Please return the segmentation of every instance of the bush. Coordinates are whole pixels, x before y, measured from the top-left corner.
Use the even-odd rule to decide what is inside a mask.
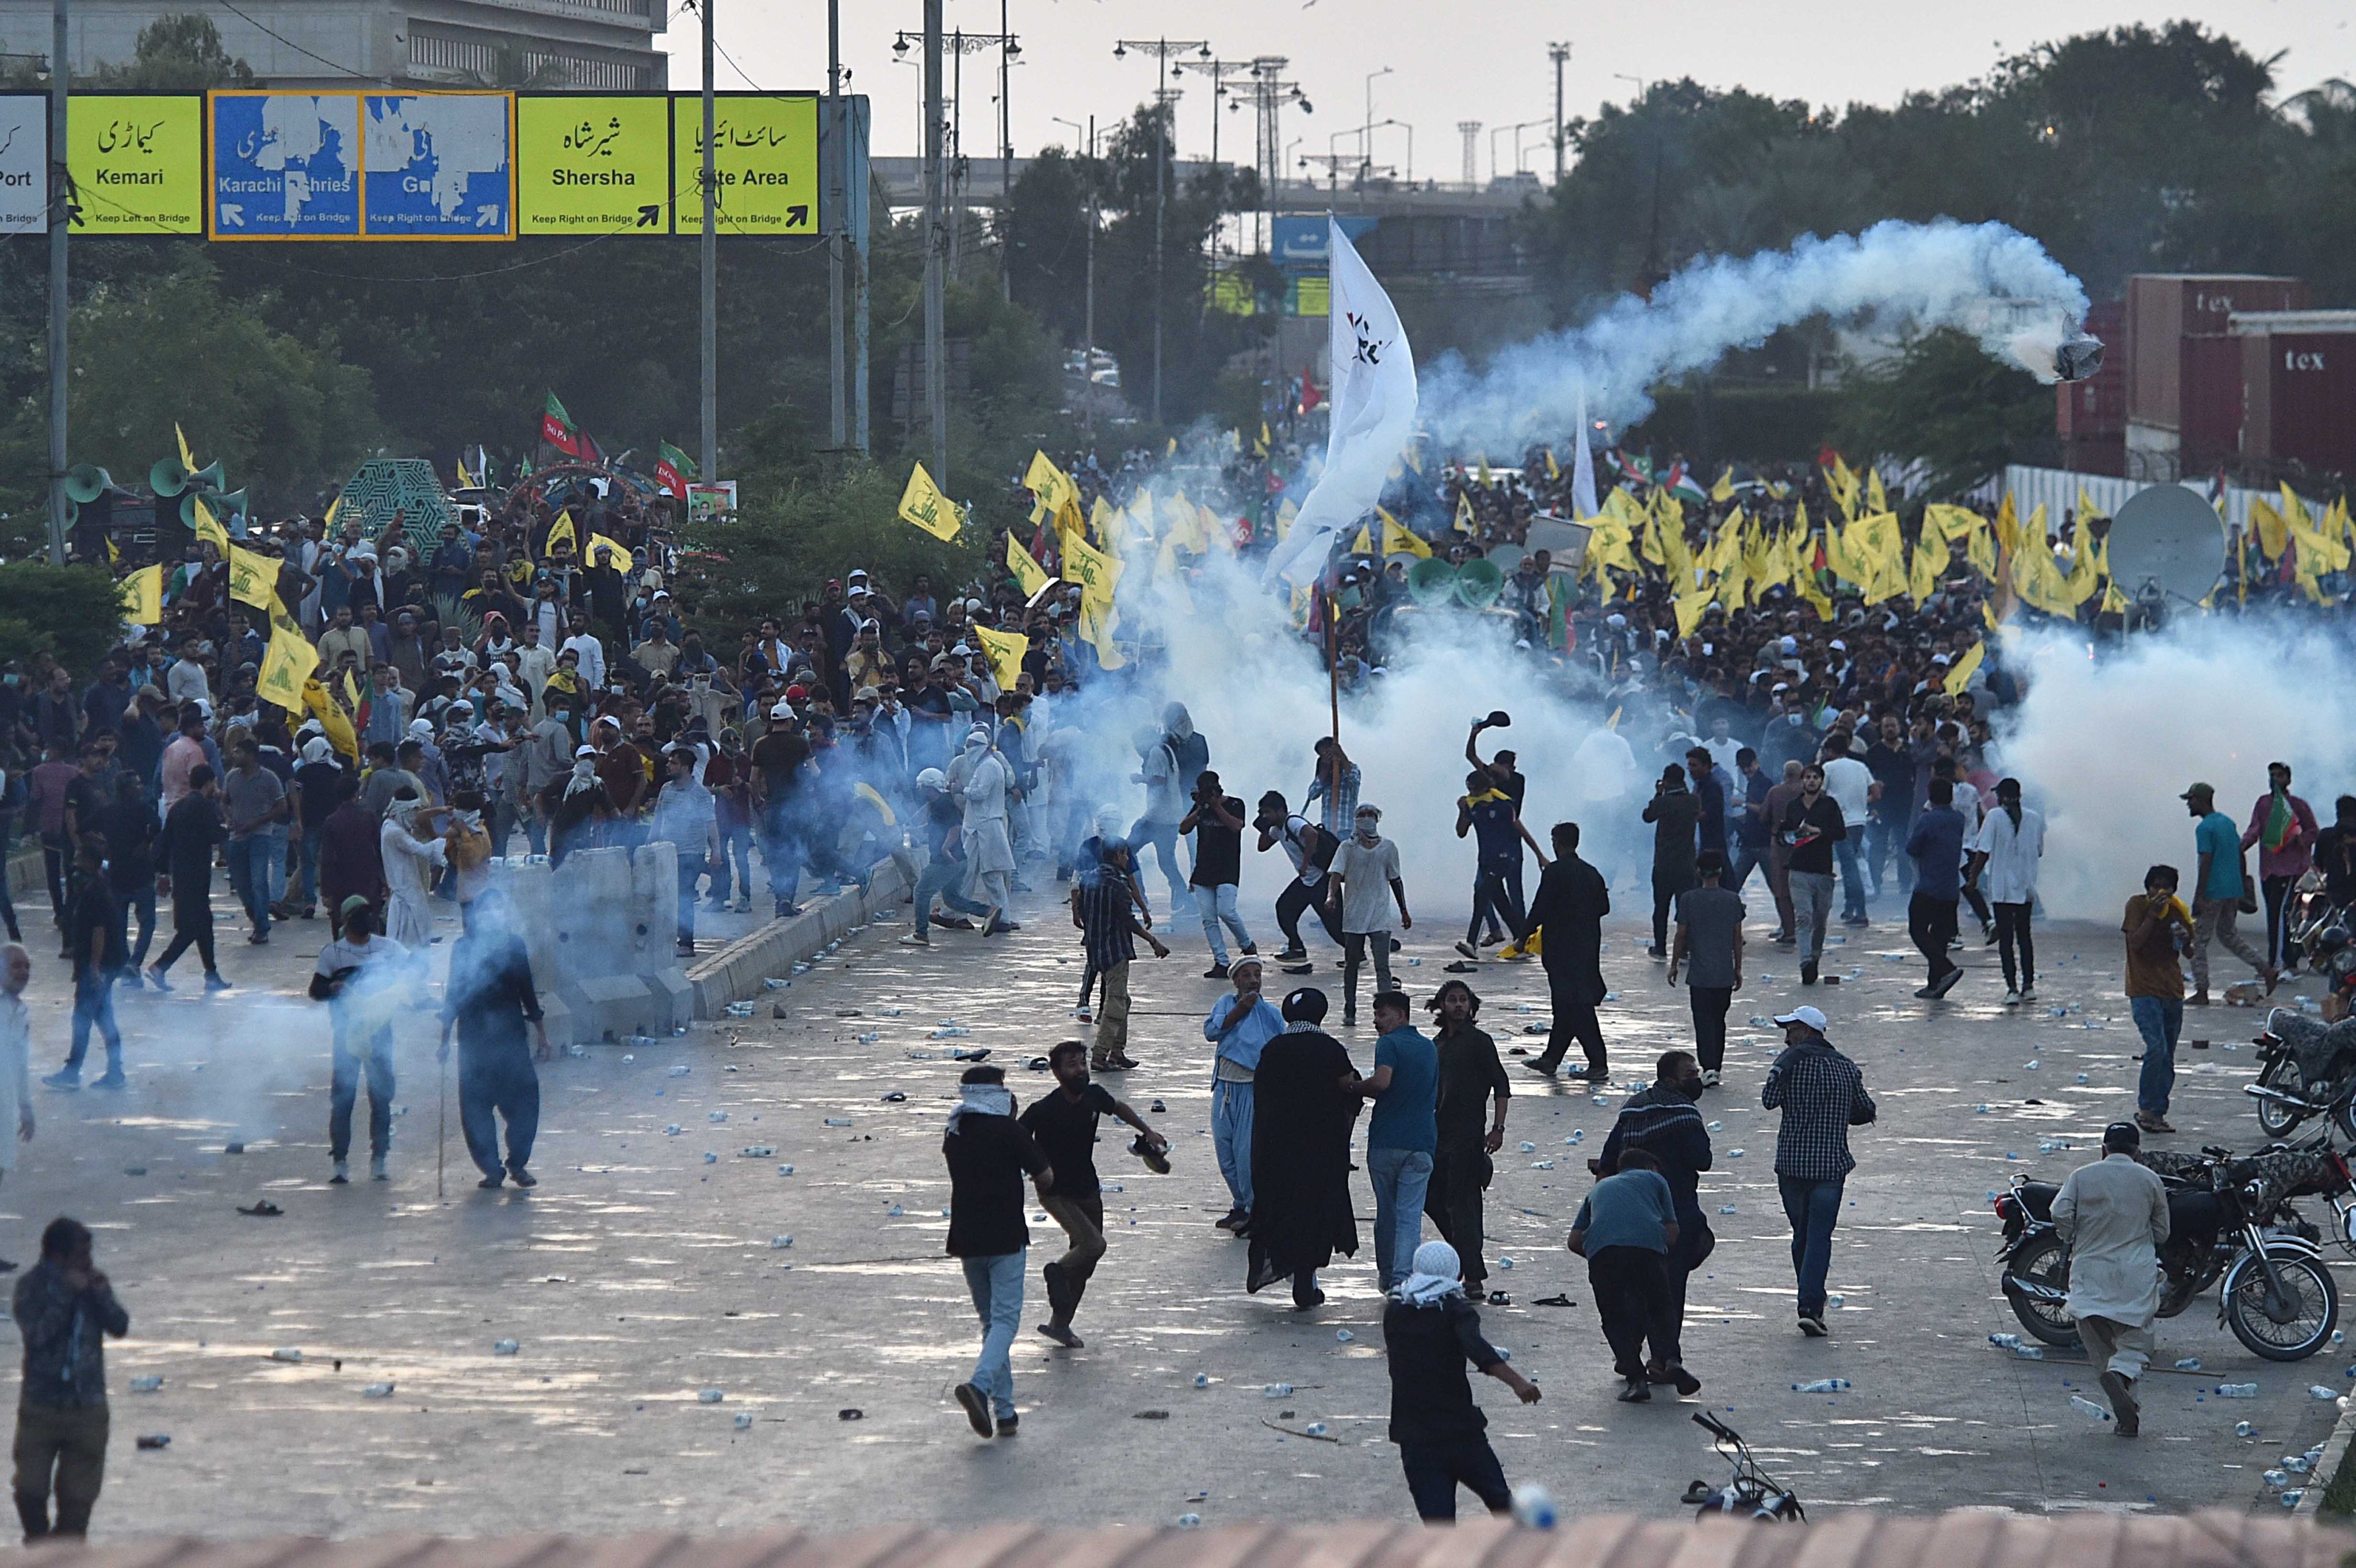
[[[119,587],[109,571],[96,564],[71,564],[59,568],[35,560],[0,564],[0,663],[28,660],[43,652],[53,656],[80,679],[91,675],[100,659],[121,641],[123,620]]]

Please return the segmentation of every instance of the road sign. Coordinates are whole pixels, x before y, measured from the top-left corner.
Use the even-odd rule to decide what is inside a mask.
[[[1324,267],[1331,262],[1329,217],[1321,214],[1313,216],[1278,216],[1273,222],[1271,260],[1280,266]],[[1346,237],[1355,242],[1376,227],[1377,220],[1374,217],[1337,215],[1334,219]]]
[[[177,234],[203,232],[205,209],[202,100],[196,95],[77,94],[70,96],[68,137],[68,167],[76,195],[70,220],[73,233],[92,235]]]
[[[519,96],[516,144],[518,230],[524,235],[597,234],[625,231],[665,235],[670,233],[670,112],[663,95],[594,96],[569,94]]]
[[[0,234],[45,233],[48,226],[47,96],[25,95],[0,95]]]
[[[360,96],[353,92],[294,93],[224,91],[208,94],[212,176],[205,230],[213,240],[357,239],[362,234]]]
[[[714,171],[721,191],[716,229],[721,235],[816,234],[819,231],[817,96],[720,92],[715,102]],[[674,95],[675,233],[700,233],[702,218],[701,182],[702,155],[701,99],[693,93]]]
[[[423,91],[369,95],[364,98],[362,233],[371,240],[507,241],[516,238],[512,145],[513,106],[510,94],[489,91]]]

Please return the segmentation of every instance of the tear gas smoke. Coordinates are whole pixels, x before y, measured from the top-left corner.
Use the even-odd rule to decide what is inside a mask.
[[[2165,631],[2093,658],[2083,645],[2061,637],[2029,638],[2008,655],[2025,663],[2029,685],[2023,703],[1997,721],[2001,770],[2022,779],[2029,803],[2048,816],[2048,840],[2038,888],[2047,914],[2114,921],[2153,863],[2178,866],[2189,897],[2197,862],[2182,791],[2196,779],[2215,786],[2218,809],[2245,825],[2252,803],[2267,791],[2266,764],[2279,759],[2293,767],[2293,791],[2307,799],[2323,824],[2332,821],[2332,799],[2356,782],[2356,701],[2347,650],[2319,633],[2219,619],[2185,618]]]
[[[1517,452],[1529,441],[1558,439],[1572,425],[1577,385],[1583,373],[1593,416],[1621,429],[1640,421],[1651,407],[1649,389],[1663,379],[1708,368],[1733,349],[1760,346],[1775,331],[1818,316],[1889,340],[1943,326],[1965,330],[1992,357],[2019,364],[2044,381],[2086,374],[2100,348],[2077,334],[2089,306],[2084,288],[2033,240],[1998,222],[1966,225],[1944,220],[1928,224],[1882,221],[1857,235],[1804,236],[1787,251],[1697,260],[1655,290],[1650,300],[1622,295],[1585,323],[1504,350],[1478,370],[1453,355],[1425,370],[1421,386],[1424,424],[1444,448]]]

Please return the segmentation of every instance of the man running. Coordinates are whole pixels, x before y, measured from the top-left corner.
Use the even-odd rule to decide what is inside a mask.
[[[1324,897],[1323,884],[1341,841],[1302,814],[1290,812],[1281,792],[1269,790],[1260,798],[1253,824],[1258,833],[1258,849],[1263,854],[1280,843],[1296,874],[1278,898],[1274,912],[1286,941],[1276,961],[1287,974],[1307,974],[1313,969],[1300,936],[1299,922],[1303,911],[1314,911],[1336,947],[1344,944],[1336,916]]]
[[[1107,1250],[1100,1179],[1092,1161],[1099,1118],[1109,1114],[1137,1129],[1140,1144],[1158,1155],[1167,1153],[1167,1142],[1131,1108],[1089,1079],[1085,1042],[1066,1039],[1051,1048],[1048,1060],[1058,1089],[1031,1104],[1017,1120],[1045,1155],[1055,1174],[1053,1188],[1041,1194],[1041,1206],[1064,1230],[1070,1243],[1065,1255],[1044,1264],[1043,1275],[1051,1313],[1050,1322],[1037,1326],[1037,1332],[1069,1348],[1082,1348],[1084,1343],[1070,1326],[1089,1279]]]
[[[1526,936],[1526,914],[1521,888],[1522,847],[1526,843],[1544,868],[1549,862],[1521,822],[1517,800],[1498,786],[1490,768],[1480,768],[1466,774],[1466,794],[1458,800],[1456,837],[1475,836],[1477,859],[1472,914],[1465,938],[1455,945],[1458,952],[1468,961],[1480,956],[1476,942],[1494,947],[1510,939],[1518,942]],[[1489,935],[1482,943],[1481,930],[1485,920]]]
[[[1558,1071],[1570,1044],[1576,1039],[1586,1054],[1586,1066],[1570,1076],[1591,1080],[1608,1079],[1606,1049],[1595,1009],[1606,992],[1601,971],[1601,922],[1612,908],[1602,874],[1579,855],[1580,824],[1565,822],[1551,829],[1556,861],[1542,875],[1529,913],[1530,927],[1538,933],[1551,1000],[1552,1025],[1542,1056],[1523,1064],[1530,1070],[1550,1077]]]

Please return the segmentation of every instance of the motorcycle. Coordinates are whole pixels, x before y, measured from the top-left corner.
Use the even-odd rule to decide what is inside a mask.
[[[1733,1476],[1727,1485],[1714,1487],[1701,1478],[1691,1482],[1680,1500],[1685,1505],[1697,1508],[1697,1521],[1716,1515],[1774,1523],[1805,1522],[1804,1511],[1795,1494],[1765,1475],[1740,1434],[1707,1412],[1697,1412],[1690,1418],[1713,1434],[1715,1451],[1732,1459]]]
[[[2272,1138],[2281,1138],[2313,1116],[2328,1116],[2342,1137],[2356,1142],[2356,1017],[2328,1024],[2287,1007],[2271,1009],[2264,1031],[2253,1040],[2259,1051],[2260,1070],[2255,1083],[2244,1085],[2244,1092],[2256,1101],[2256,1113],[2262,1129]],[[2356,944],[2344,944],[2324,961],[2327,974],[2344,964],[2356,974]]]
[[[2323,1260],[2320,1232],[2289,1206],[2295,1197],[2325,1196],[2334,1204],[2340,1244],[2356,1253],[2356,1183],[2344,1158],[2319,1138],[2298,1147],[2275,1147],[2239,1160],[2222,1149],[2204,1149],[2200,1156],[2146,1155],[2168,1187],[2172,1234],[2158,1252],[2163,1285],[2158,1316],[2178,1316],[2210,1284],[2219,1284],[2219,1316],[2243,1345],[2264,1359],[2287,1362],[2305,1359],[2329,1343],[2337,1320],[2337,1287]],[[2059,1187],[2018,1176],[1993,1205],[2006,1230],[1998,1257],[2003,1292],[2023,1326],[2045,1344],[2069,1348],[2081,1343],[2068,1305],[2068,1249],[2051,1222],[2051,1207]]]

